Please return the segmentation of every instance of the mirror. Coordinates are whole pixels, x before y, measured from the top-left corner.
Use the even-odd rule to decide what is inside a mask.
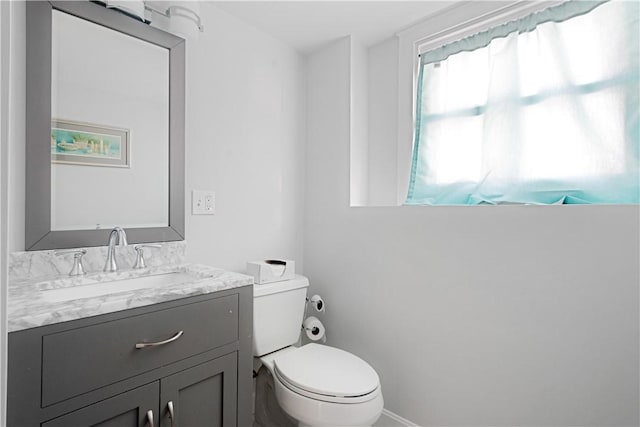
[[[52,100],[51,230],[111,229],[116,226],[129,227],[168,227],[168,153],[169,55],[167,49],[137,39],[55,9],[52,15]]]
[[[184,40],[96,4],[88,2],[36,2],[27,2],[27,16],[29,32],[27,38],[27,107],[26,250],[33,250],[106,245],[108,234],[114,226],[125,227],[130,243],[182,240],[184,235]]]

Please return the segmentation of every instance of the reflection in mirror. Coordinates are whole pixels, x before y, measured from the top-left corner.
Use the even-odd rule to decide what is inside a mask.
[[[116,225],[129,228],[168,227],[169,220],[169,50],[111,29],[57,10],[52,11],[52,27],[51,113],[52,117],[51,150],[51,230],[111,229]]]

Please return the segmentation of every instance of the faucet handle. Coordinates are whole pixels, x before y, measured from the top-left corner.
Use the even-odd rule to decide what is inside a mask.
[[[139,269],[146,268],[146,263],[144,257],[144,252],[143,252],[145,247],[154,248],[161,248],[161,245],[157,244],[140,244],[133,246],[136,251],[136,259],[135,263],[133,267],[135,269]]]
[[[74,260],[72,268],[70,272],[69,271],[69,276],[77,276],[86,274],[82,260],[82,257],[87,253],[86,249],[71,249],[67,250],[63,250],[55,251],[54,254],[58,256],[69,254],[74,254]]]

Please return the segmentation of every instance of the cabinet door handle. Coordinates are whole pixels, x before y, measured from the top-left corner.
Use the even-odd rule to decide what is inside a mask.
[[[149,427],[154,427],[154,423],[153,412],[152,410],[148,410],[146,414],[147,420]]]
[[[169,418],[171,422],[171,427],[173,427],[174,423],[174,418],[175,418],[173,402],[171,401],[170,400],[167,404],[168,414],[169,412]]]
[[[178,339],[183,335],[184,331],[182,330],[178,332],[175,335],[168,339],[161,341],[157,342],[145,343],[137,343],[135,346],[136,349],[142,349],[148,347],[158,346],[167,344],[177,340]]]

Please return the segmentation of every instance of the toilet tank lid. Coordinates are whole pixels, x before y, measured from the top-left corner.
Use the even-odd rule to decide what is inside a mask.
[[[300,275],[296,275],[293,279],[275,282],[264,284],[253,284],[254,298],[259,297],[280,292],[288,291],[306,287],[310,286],[307,278]]]

